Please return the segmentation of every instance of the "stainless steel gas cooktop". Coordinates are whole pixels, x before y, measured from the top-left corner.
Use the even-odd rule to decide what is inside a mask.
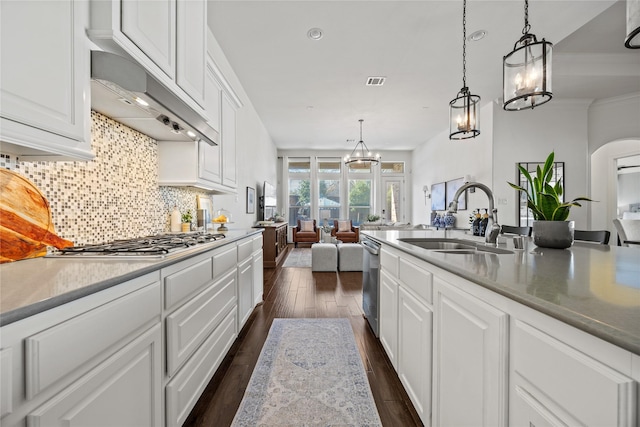
[[[198,245],[213,242],[225,238],[225,234],[217,233],[192,232],[177,234],[173,233],[122,240],[118,240],[107,243],[78,246],[66,248],[46,256],[51,257],[65,257],[102,258],[111,257],[120,258],[127,257],[128,259],[135,258],[162,258],[170,254],[175,254]]]

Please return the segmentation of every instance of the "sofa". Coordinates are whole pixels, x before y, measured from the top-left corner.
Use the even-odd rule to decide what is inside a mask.
[[[344,243],[359,243],[359,227],[353,226],[351,220],[334,220],[334,225],[331,232],[331,235]]]
[[[316,220],[305,220],[297,219],[297,226],[292,227],[292,236],[294,244],[294,247],[298,247],[298,243],[316,243],[320,241],[320,229],[321,228],[317,227]]]

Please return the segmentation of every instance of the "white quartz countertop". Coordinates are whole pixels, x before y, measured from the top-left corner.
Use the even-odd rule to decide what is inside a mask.
[[[398,249],[571,325],[634,353],[640,355],[640,249],[576,242],[569,250],[537,248],[531,238],[525,238],[524,250],[515,250],[511,239],[506,239],[506,243],[497,246],[514,252],[507,254],[481,253],[467,254],[444,253],[423,249],[402,241],[403,238],[429,238],[450,237],[484,242],[484,238],[457,231],[446,231],[426,230],[422,231],[362,231],[363,235]]]
[[[227,238],[213,242],[197,245],[188,250],[162,258],[140,259],[109,259],[70,257],[49,257],[30,259],[0,265],[0,327],[30,316],[154,271],[196,255],[234,242],[252,235],[262,233],[262,229],[249,229],[247,230],[231,230],[225,233]]]

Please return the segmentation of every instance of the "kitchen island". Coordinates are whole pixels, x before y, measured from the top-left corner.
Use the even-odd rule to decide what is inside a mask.
[[[523,250],[515,249],[512,241],[503,239],[497,247],[485,247],[483,239],[459,231],[364,231],[363,236],[380,242],[380,341],[425,425],[547,425],[555,422],[568,425],[636,425],[639,400],[637,389],[640,378],[640,250],[576,242],[567,250],[538,249],[528,237]],[[480,250],[453,248],[449,245],[419,244],[430,239],[468,241]]]
[[[262,299],[262,230],[251,229],[227,232],[224,239],[201,244],[155,259],[58,257],[31,259],[0,266],[2,306],[0,337],[0,417],[2,425],[87,425],[98,419],[106,425],[171,426],[182,424],[225,356],[254,308]]]

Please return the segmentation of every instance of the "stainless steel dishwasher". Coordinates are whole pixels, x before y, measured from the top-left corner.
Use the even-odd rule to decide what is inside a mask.
[[[379,314],[379,273],[380,267],[379,258],[380,244],[373,240],[365,237],[360,241],[363,248],[363,307],[364,315],[377,338],[379,335],[379,328],[378,324]]]

